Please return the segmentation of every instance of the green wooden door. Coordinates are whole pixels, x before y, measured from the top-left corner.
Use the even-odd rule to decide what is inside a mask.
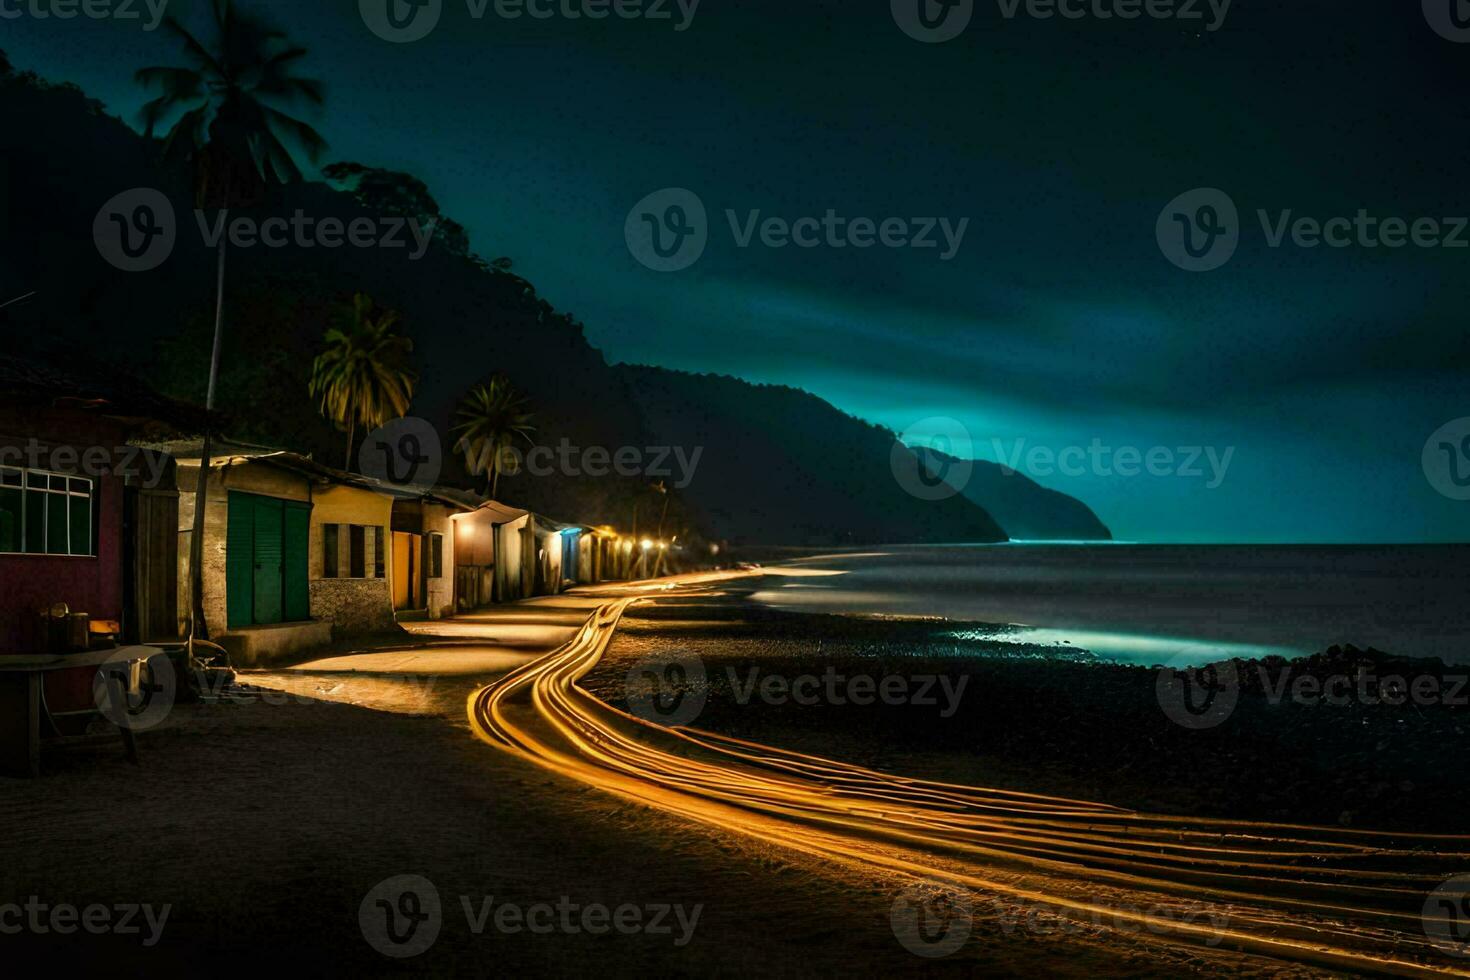
[[[228,626],[232,629],[250,626],[254,621],[254,538],[255,496],[231,491],[228,497],[228,514],[226,548],[226,585]]]
[[[310,619],[308,565],[309,557],[310,505],[287,501],[284,506],[283,551],[283,571],[284,615],[287,622],[301,622]]]
[[[308,565],[311,504],[231,491],[229,498],[226,563],[227,620],[230,628],[306,621],[310,618]]]
[[[276,624],[283,622],[283,574],[284,560],[283,537],[283,507],[281,499],[257,497],[255,501],[254,536],[254,623],[258,625]]]

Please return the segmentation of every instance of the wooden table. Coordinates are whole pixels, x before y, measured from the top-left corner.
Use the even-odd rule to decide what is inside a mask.
[[[40,749],[43,739],[63,740],[48,710],[44,690],[44,677],[48,672],[111,666],[117,667],[106,671],[106,678],[114,704],[125,704],[126,686],[123,675],[145,656],[118,658],[118,648],[74,654],[50,656],[0,656],[0,775],[36,778],[40,771]],[[129,761],[137,762],[134,732],[124,724],[118,727]]]

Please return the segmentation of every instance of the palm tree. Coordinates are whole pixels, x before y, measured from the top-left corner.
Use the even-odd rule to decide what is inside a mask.
[[[213,0],[214,37],[208,45],[170,15],[164,26],[182,44],[185,67],[147,67],[134,74],[137,82],[162,93],[142,108],[145,135],[151,139],[167,118],[178,115],[164,140],[164,156],[184,159],[193,166],[196,207],[224,208],[255,202],[271,187],[302,179],[288,143],[304,149],[314,161],[327,144],[315,129],[285,111],[300,100],[319,105],[324,101],[321,82],[296,76],[292,71],[307,51],[289,44],[284,34],[256,16],[238,11],[231,0]],[[211,448],[210,434],[206,426],[197,487],[190,567],[191,637],[208,637],[203,611],[202,568],[204,521]],[[227,235],[221,235],[217,248],[215,324],[205,408],[214,410],[222,344]]]
[[[320,399],[320,412],[348,434],[344,469],[350,469],[355,431],[358,422],[370,431],[406,414],[418,378],[408,369],[408,358],[413,348],[412,341],[394,331],[400,321],[397,311],[375,310],[372,298],[360,293],[355,295],[351,306],[325,334],[326,349],[314,361],[310,386],[311,396]]]
[[[485,476],[487,492],[493,499],[498,491],[499,476],[508,468],[510,452],[518,435],[533,445],[530,434],[536,430],[530,423],[533,416],[525,411],[526,402],[504,375],[497,375],[486,384],[478,385],[466,395],[457,412],[457,422],[452,431],[461,434],[455,449],[465,455],[467,468],[471,475]]]

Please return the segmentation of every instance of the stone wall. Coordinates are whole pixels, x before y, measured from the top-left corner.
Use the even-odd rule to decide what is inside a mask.
[[[335,635],[377,631],[391,628],[395,622],[390,584],[392,575],[391,520],[393,501],[391,497],[354,487],[330,486],[316,489],[312,514],[309,568],[312,618],[333,623]],[[347,527],[352,525],[364,527],[364,578],[351,578],[349,533]],[[324,578],[324,525],[339,525],[337,565],[338,578]],[[375,530],[382,533],[384,554],[377,555]],[[382,578],[376,571],[381,556]]]
[[[332,623],[334,635],[372,632],[393,629],[395,622],[387,579],[317,579],[310,582],[310,600],[312,615],[316,619]]]
[[[436,533],[442,535],[442,575],[437,577],[427,577],[427,601],[429,619],[437,619],[454,614],[455,555],[454,550],[455,531],[450,509],[444,506],[426,502],[423,506],[423,526],[425,534]]]

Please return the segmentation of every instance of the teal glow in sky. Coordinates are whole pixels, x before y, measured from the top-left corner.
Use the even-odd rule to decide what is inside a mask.
[[[1146,541],[1470,541],[1470,505],[1437,494],[1420,468],[1425,439],[1449,420],[1470,415],[1469,249],[1271,248],[1255,212],[1324,218],[1367,210],[1408,219],[1470,213],[1461,170],[1470,142],[1470,109],[1454,96],[1470,78],[1470,46],[1451,44],[1427,29],[1418,4],[1358,5],[1302,0],[1282,10],[1237,5],[1220,31],[1195,33],[1176,23],[1006,20],[982,3],[967,34],[945,45],[919,45],[897,30],[884,3],[705,2],[687,31],[636,21],[473,21],[452,1],[437,32],[417,44],[387,45],[364,28],[355,0],[259,3],[311,51],[310,69],[329,83],[331,157],[412,172],[426,181],[485,256],[509,255],[550,301],[576,314],[608,358],[790,384],[899,432],[930,416],[952,417],[970,433],[978,457],[996,460],[1019,445],[1061,452],[1073,446],[1233,450],[1223,481],[1174,475],[1032,473],[1038,481],[1088,501],[1119,538]],[[141,103],[130,73],[168,49],[166,37],[111,22],[6,20],[0,44],[18,66],[79,84],[122,114]],[[916,250],[740,248],[724,225],[725,209],[793,219],[834,209],[847,216],[970,219],[954,261]],[[1163,204],[1193,187],[1225,188],[1242,211],[1242,241],[1234,260],[1214,273],[1186,274],[1162,258],[1153,230]],[[651,273],[630,256],[622,231],[631,204],[663,186],[698,192],[715,222],[704,258],[680,274]]]

